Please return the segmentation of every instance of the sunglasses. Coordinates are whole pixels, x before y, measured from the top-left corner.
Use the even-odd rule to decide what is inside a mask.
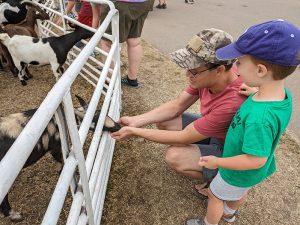
[[[199,72],[193,72],[192,70],[188,70],[190,74],[192,74],[194,78],[204,72],[209,70],[213,70],[217,68],[219,65],[215,65],[215,66],[209,68],[201,71]]]

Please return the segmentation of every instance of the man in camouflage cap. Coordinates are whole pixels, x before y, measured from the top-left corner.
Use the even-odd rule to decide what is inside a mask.
[[[139,136],[157,142],[170,145],[167,149],[166,156],[166,161],[168,165],[179,173],[189,177],[198,179],[202,178],[206,182],[210,182],[218,171],[205,168],[201,168],[198,164],[200,156],[213,155],[220,157],[222,155],[223,145],[226,133],[232,119],[240,105],[244,101],[245,97],[239,94],[239,89],[242,83],[235,70],[232,66],[233,61],[221,61],[216,58],[216,50],[233,42],[233,39],[229,34],[221,30],[212,28],[203,30],[192,38],[185,48],[175,51],[171,55],[172,60],[181,67],[186,69],[186,74],[189,84],[185,90],[175,99],[160,106],[146,113],[131,117],[127,116],[120,119],[120,123],[127,125],[118,132],[112,133],[112,137],[116,139],[122,139],[131,136]],[[185,112],[189,107],[195,103],[199,98],[200,102],[200,113],[194,114]],[[138,128],[153,123],[157,124],[158,130],[152,129]]]
[[[229,65],[234,62],[231,60],[225,61],[221,61],[216,58],[216,50],[229,44],[233,42],[233,38],[229,34],[224,31],[213,28],[203,30],[192,38],[189,42],[185,48],[176,51],[170,54],[173,61],[183,68],[188,69],[194,69],[202,66],[207,64],[207,63],[223,65]]]

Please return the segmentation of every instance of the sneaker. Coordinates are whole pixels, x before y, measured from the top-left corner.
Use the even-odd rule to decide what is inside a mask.
[[[162,5],[162,9],[166,9],[167,7],[166,3],[163,3]]]
[[[194,4],[194,0],[185,0],[185,3],[190,4]]]
[[[127,85],[128,86],[137,88],[139,85],[138,81],[136,80],[138,79],[133,80],[129,79],[127,75],[126,77],[122,77],[121,79],[121,83],[124,85]]]
[[[78,17],[72,12],[71,12],[67,14],[70,18],[75,19]]]
[[[203,219],[196,218],[194,219],[190,219],[186,221],[186,225],[205,225],[205,223]]]
[[[235,222],[235,221],[240,214],[240,213],[237,209],[234,214],[225,216],[223,214],[222,218],[223,220],[229,223],[231,223]]]
[[[156,6],[156,8],[161,9],[162,9],[163,5],[159,4]]]
[[[94,50],[91,55],[91,56],[95,57],[101,54],[99,53],[101,52],[99,52],[95,50]]]

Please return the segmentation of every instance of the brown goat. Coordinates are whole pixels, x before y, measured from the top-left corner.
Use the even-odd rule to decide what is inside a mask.
[[[35,30],[35,26],[36,22],[37,19],[44,20],[48,20],[50,19],[48,14],[43,10],[39,7],[35,5],[31,5],[26,7],[28,7],[28,8],[25,20],[17,24],[9,24],[3,27],[0,32],[4,32],[6,33],[11,37],[15,35],[23,35],[35,37],[37,38],[38,36]],[[18,75],[18,71],[14,64],[10,54],[7,48],[1,42],[0,45],[0,53],[5,59],[7,63],[8,67],[15,77]],[[28,77],[32,77],[29,73],[27,69],[26,74],[27,72]],[[1,69],[1,64],[0,67]]]

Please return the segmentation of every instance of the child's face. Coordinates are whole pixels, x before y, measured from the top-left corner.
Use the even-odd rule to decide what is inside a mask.
[[[239,58],[238,59],[236,63],[238,70],[238,72],[242,78],[244,82],[245,83],[249,86],[253,87],[257,87],[260,86],[261,82],[261,76],[260,72],[261,72],[259,67],[251,60],[250,56],[246,55]]]

